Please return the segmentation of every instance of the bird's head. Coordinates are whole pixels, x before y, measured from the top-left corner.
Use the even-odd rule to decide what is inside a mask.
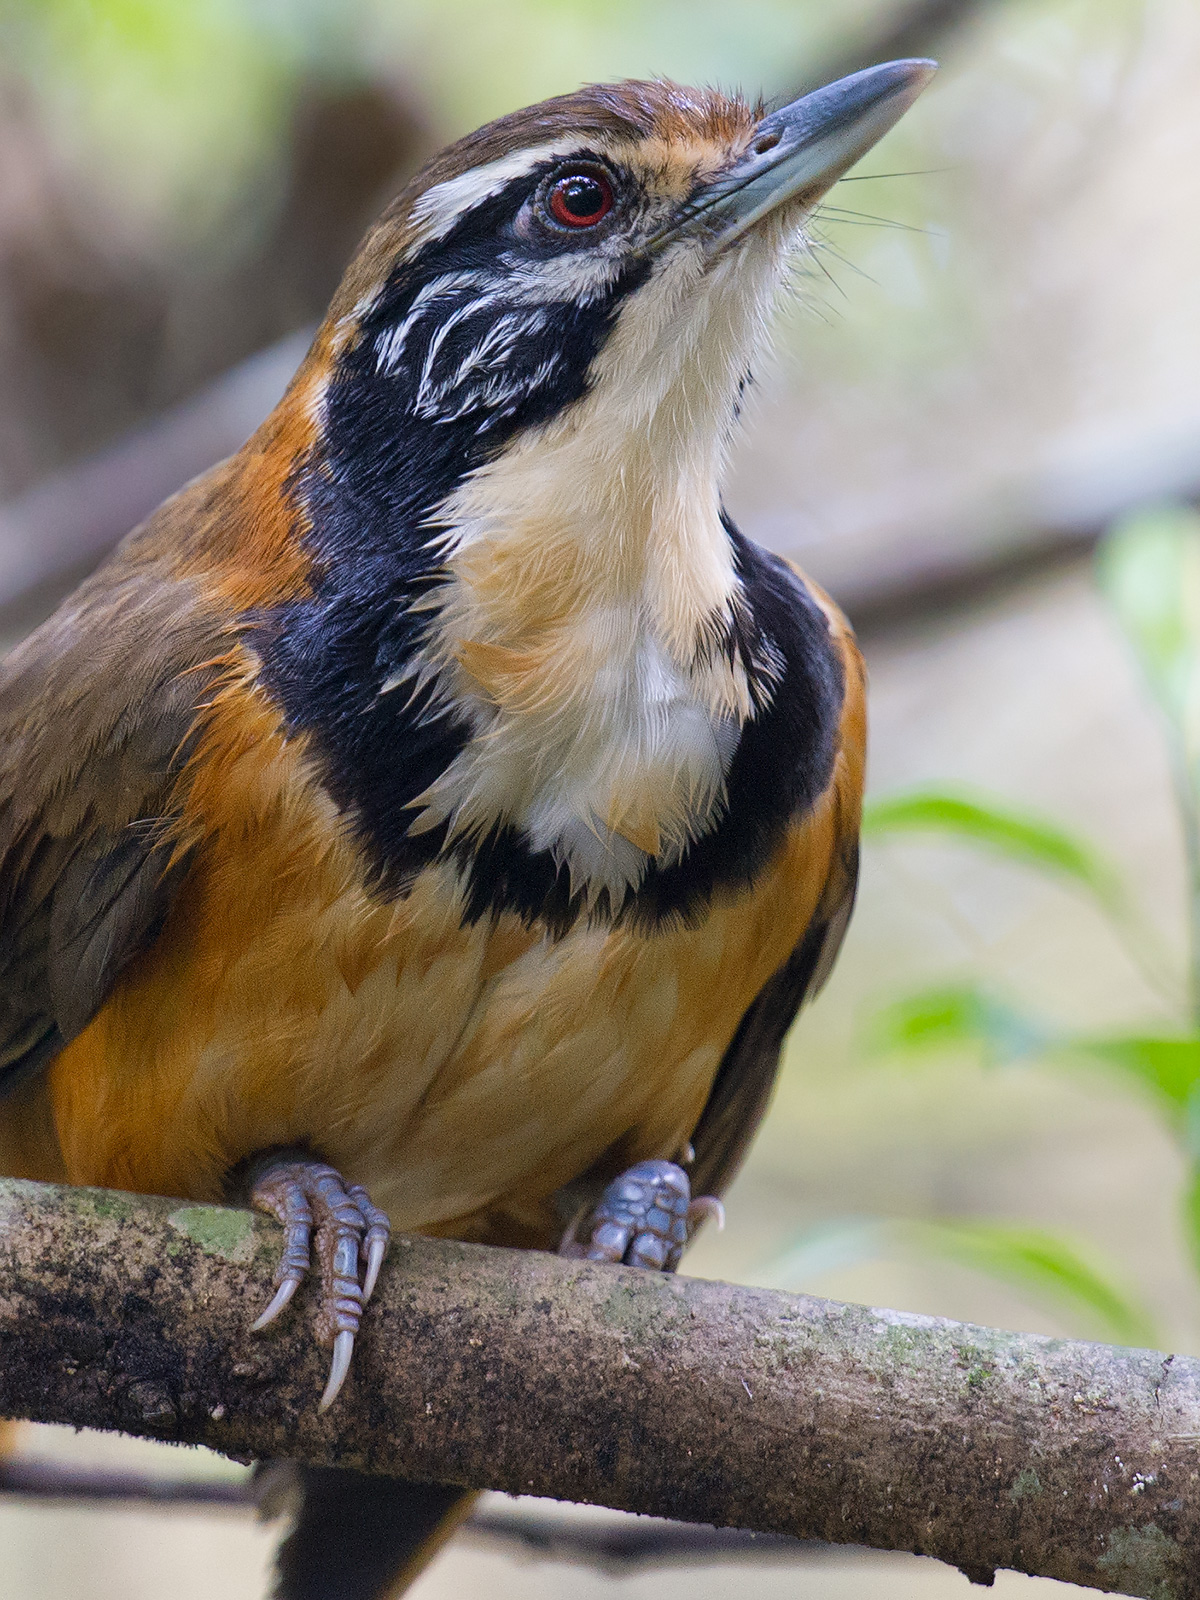
[[[587,899],[616,905],[652,868],[670,866],[720,817],[741,728],[770,701],[782,657],[746,595],[738,546],[720,506],[720,480],[740,394],[780,278],[814,203],[900,117],[930,77],[933,63],[903,60],[860,72],[770,113],[738,99],[658,81],[591,87],[502,118],[450,147],[426,166],[371,230],[350,267],[285,408],[303,416],[307,441],[288,479],[309,561],[310,598],[275,619],[270,668],[294,722],[319,729],[333,786],[355,802],[392,863],[485,839],[508,838]]]
[[[769,114],[741,99],[656,81],[591,87],[503,117],[448,148],[425,167],[373,228],[348,271],[327,319],[325,349],[334,366],[326,403],[330,425],[385,453],[371,465],[400,479],[393,509],[428,514],[462,474],[556,424],[582,423],[570,408],[587,396],[604,418],[587,428],[592,455],[612,459],[644,442],[647,428],[695,464],[723,442],[774,291],[807,213],[836,180],[894,124],[924,86],[934,67],[926,61],[900,61],[859,72]]]

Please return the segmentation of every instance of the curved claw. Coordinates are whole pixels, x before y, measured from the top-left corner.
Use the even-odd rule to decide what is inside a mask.
[[[292,1299],[301,1280],[297,1277],[288,1277],[280,1283],[270,1303],[250,1327],[250,1333],[259,1332],[276,1319]]]
[[[389,1241],[387,1236],[380,1236],[373,1232],[368,1238],[366,1246],[367,1262],[364,1276],[363,1291],[363,1302],[364,1306],[370,1299],[377,1284],[380,1272],[387,1250]]]
[[[367,1228],[361,1247],[364,1260],[363,1301],[364,1306],[373,1294],[390,1241],[390,1222],[386,1214],[374,1205],[365,1189],[356,1185],[349,1193]]]
[[[334,1349],[328,1381],[318,1407],[318,1412],[323,1413],[330,1407],[340,1392],[350,1368],[355,1341],[355,1333],[348,1331],[341,1331],[335,1338]]]
[[[720,1200],[714,1196],[705,1195],[696,1198],[688,1205],[687,1216],[689,1232],[699,1227],[704,1220],[711,1219],[715,1221],[718,1231],[723,1231],[726,1223],[726,1215],[724,1206]]]

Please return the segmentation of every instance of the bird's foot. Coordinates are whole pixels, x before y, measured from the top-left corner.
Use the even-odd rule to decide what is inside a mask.
[[[608,1185],[595,1208],[575,1219],[559,1244],[559,1254],[570,1258],[609,1261],[662,1271],[674,1271],[693,1232],[706,1217],[713,1217],[723,1227],[725,1210],[718,1199],[708,1196],[691,1199],[689,1178],[680,1166],[665,1160],[647,1160],[634,1165]]]
[[[374,1206],[363,1187],[348,1185],[334,1168],[299,1152],[284,1152],[267,1157],[250,1169],[250,1204],[276,1217],[285,1229],[284,1249],[275,1274],[275,1295],[251,1327],[253,1333],[265,1328],[285,1309],[309,1270],[314,1243],[321,1276],[319,1327],[322,1338],[333,1346],[330,1374],[318,1410],[325,1411],[338,1395],[348,1372],[362,1312],[375,1287],[391,1234],[387,1216]]]

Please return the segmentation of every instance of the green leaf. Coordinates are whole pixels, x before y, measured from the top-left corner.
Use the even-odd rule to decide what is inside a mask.
[[[839,1219],[816,1224],[795,1237],[783,1254],[772,1261],[755,1278],[764,1285],[803,1290],[825,1275],[887,1254],[895,1228],[889,1219],[868,1217]]]
[[[871,1019],[867,1032],[868,1047],[880,1052],[916,1052],[965,1047],[980,1049],[989,1064],[1005,1064],[1035,1056],[1057,1043],[1057,1036],[978,987],[963,985],[923,991],[885,1007]]]
[[[1103,593],[1134,648],[1153,694],[1167,715],[1190,761],[1200,753],[1200,514],[1182,507],[1164,507],[1137,513],[1119,522],[1101,545],[1097,557],[1097,578]]]
[[[949,1222],[925,1222],[909,1224],[915,1244],[929,1253],[939,1255],[1004,1282],[1040,1300],[1048,1302],[1116,1342],[1128,1344],[1155,1344],[1153,1325],[1145,1310],[1113,1284],[1106,1272],[1089,1263],[1072,1244],[1050,1231],[1026,1225],[964,1220]]]
[[[939,1257],[1005,1283],[1037,1303],[1045,1304],[1083,1333],[1098,1334],[1120,1343],[1154,1344],[1153,1325],[1145,1310],[1114,1284],[1108,1271],[1093,1264],[1073,1245],[1052,1232],[1032,1226],[965,1219],[921,1220],[868,1217],[843,1219],[817,1225],[802,1232],[783,1253],[756,1276],[759,1282],[792,1290],[812,1289],[823,1275],[871,1260],[903,1253]],[[1200,1221],[1200,1195],[1196,1215]]]
[[[1058,1048],[1070,1055],[1083,1055],[1117,1068],[1151,1090],[1175,1116],[1184,1113],[1200,1080],[1200,1035],[1177,1037],[1120,1036],[1061,1040]]]
[[[1120,879],[1114,868],[1083,840],[1045,818],[963,792],[928,787],[869,799],[864,810],[862,835],[867,839],[917,833],[940,833],[1070,881],[1097,897],[1109,911],[1119,908],[1122,898]]]

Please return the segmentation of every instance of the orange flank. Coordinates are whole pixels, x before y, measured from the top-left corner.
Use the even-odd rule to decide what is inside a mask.
[[[844,838],[856,829],[862,758],[862,696],[852,646],[844,646],[848,670],[842,746],[834,781],[749,890],[720,900],[700,926],[650,934],[580,924],[557,942],[525,927],[511,914],[462,927],[459,883],[449,864],[423,870],[407,895],[391,905],[371,896],[357,848],[305,759],[303,740],[285,741],[247,658],[213,698],[193,761],[183,835],[201,840],[186,882],[154,947],[130,965],[96,1018],[58,1056],[44,1080],[63,1163],[44,1176],[200,1199],[219,1198],[225,1173],[244,1156],[269,1147],[310,1144],[350,1179],[365,1184],[397,1228],[550,1245],[559,1226],[550,1201],[555,1190],[619,1150],[620,1162],[677,1154],[699,1119],[718,1065],[745,1011],[805,934]],[[32,1127],[44,1110],[34,1093],[17,1122]]]

